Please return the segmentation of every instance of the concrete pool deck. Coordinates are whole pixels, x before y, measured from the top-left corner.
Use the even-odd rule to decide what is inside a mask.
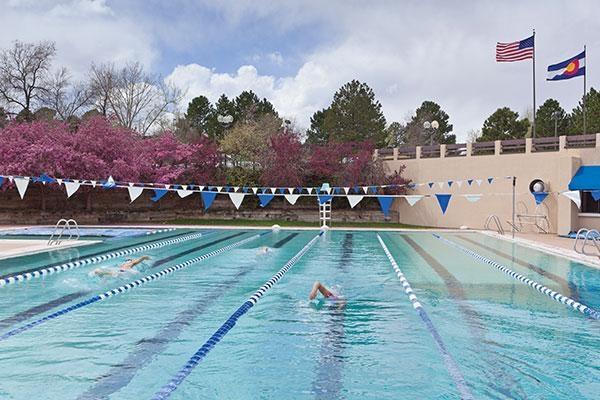
[[[64,241],[60,244],[54,245],[47,245],[48,239],[0,239],[0,259],[3,259],[39,253],[49,251],[82,246],[101,242],[99,241],[82,240],[72,241]]]

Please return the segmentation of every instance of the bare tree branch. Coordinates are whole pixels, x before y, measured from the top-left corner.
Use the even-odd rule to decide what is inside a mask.
[[[48,80],[47,89],[42,96],[42,101],[44,105],[56,111],[58,117],[62,120],[66,120],[71,117],[76,116],[86,106],[90,104],[92,93],[89,87],[82,83],[70,84],[71,77],[66,68],[61,68],[53,75]]]

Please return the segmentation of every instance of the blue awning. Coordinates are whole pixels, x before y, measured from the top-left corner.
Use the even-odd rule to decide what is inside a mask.
[[[593,165],[591,166],[581,166],[573,177],[569,184],[569,190],[600,190],[600,165]]]

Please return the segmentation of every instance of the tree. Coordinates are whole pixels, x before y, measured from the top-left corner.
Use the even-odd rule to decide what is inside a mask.
[[[386,140],[385,144],[389,147],[397,147],[406,143],[408,138],[406,137],[407,131],[406,126],[399,122],[393,122],[385,129]]]
[[[476,141],[490,141],[512,139],[524,138],[528,132],[529,122],[527,119],[523,119],[519,120],[519,114],[506,107],[497,109],[492,115],[485,120],[482,130],[482,134]]]
[[[320,144],[322,145],[327,143],[329,139],[329,136],[325,130],[324,125],[325,120],[325,116],[329,109],[324,109],[315,112],[310,120],[311,123],[310,127],[307,131],[307,136],[306,143],[311,144]]]
[[[55,111],[59,119],[65,121],[80,114],[84,107],[90,104],[92,97],[92,93],[89,87],[82,83],[72,84],[70,75],[66,68],[62,68],[48,78],[47,90],[41,96],[43,104]]]
[[[566,135],[569,124],[569,117],[556,99],[547,99],[538,109],[536,113],[536,135],[539,137],[543,137],[554,136],[555,130],[555,113],[557,118],[557,135]]]
[[[188,120],[190,127],[196,130],[198,134],[211,137],[209,129],[213,126],[216,119],[215,110],[206,96],[196,96],[188,105],[185,119]]]
[[[218,141],[222,139],[224,135],[226,130],[231,124],[226,125],[218,122],[217,118],[219,115],[223,117],[228,116],[232,116],[235,123],[235,105],[233,101],[229,100],[225,94],[222,94],[219,98],[215,104],[215,119],[211,122],[211,126],[209,128],[209,137],[213,138],[214,140]]]
[[[234,112],[233,116],[235,121],[246,122],[255,121],[262,116],[268,114],[278,117],[278,114],[272,104],[265,98],[261,101],[258,97],[252,90],[248,91],[244,91],[234,99]]]
[[[31,111],[33,105],[47,89],[46,81],[52,61],[56,52],[54,43],[46,41],[37,43],[27,43],[15,41],[12,47],[0,52],[0,95],[9,106],[14,106],[23,110]]]
[[[0,129],[4,128],[8,123],[9,122],[9,118],[8,114],[4,108],[2,107],[0,107]]]
[[[356,80],[352,80],[341,87],[335,94],[330,107],[325,113],[322,130],[326,133],[329,141],[333,140],[341,142],[371,140],[379,146],[383,145],[385,141],[385,133],[386,121],[381,108],[381,104],[375,98],[375,93],[366,83],[362,83]]]
[[[600,91],[595,90],[593,86],[585,96],[586,114],[586,123],[587,133],[600,133]],[[573,109],[571,116],[572,123],[571,132],[573,134],[583,134],[583,97],[577,107]]]
[[[449,144],[456,143],[456,135],[452,134],[453,125],[449,123],[449,115],[441,109],[440,105],[432,101],[424,101],[416,111],[406,126],[405,141],[412,145],[429,145],[430,143],[439,144]],[[424,123],[437,121],[440,126],[436,129],[430,128],[428,129],[424,128]]]
[[[260,178],[260,184],[267,186],[290,186],[295,187],[304,185],[305,161],[303,147],[296,133],[292,132],[281,132],[270,137],[268,147],[264,159],[262,160],[263,168]]]

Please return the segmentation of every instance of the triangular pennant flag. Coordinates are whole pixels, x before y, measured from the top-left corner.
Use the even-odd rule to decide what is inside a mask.
[[[0,176],[0,186],[1,188],[4,182],[4,177]]]
[[[62,185],[63,181],[63,179],[57,178],[56,180],[59,185]]]
[[[473,179],[468,179],[467,182],[469,186],[471,186],[473,182]]]
[[[40,181],[44,184],[49,183],[53,183],[57,180],[51,177],[46,174],[42,174],[39,178],[40,178]]]
[[[223,188],[222,186],[217,186],[216,189],[217,187],[217,192],[221,192]]]
[[[279,194],[284,194],[285,192],[285,188],[278,188],[277,190]]]
[[[537,205],[541,204],[545,199],[548,195],[550,193],[544,192],[532,192],[532,194],[534,197],[536,204]]]
[[[130,203],[137,199],[142,193],[144,189],[143,187],[132,186],[131,182],[130,184],[131,185],[127,188],[130,196]]]
[[[11,184],[12,182],[13,184],[14,178],[13,176],[8,176],[8,178]]]
[[[367,194],[368,192],[369,187],[367,186],[363,186],[362,188],[364,193]]]
[[[230,193],[228,194],[230,199],[236,208],[238,210],[245,196],[245,194],[243,193]]]
[[[385,217],[388,217],[389,211],[390,208],[394,200],[394,197],[382,196],[377,196],[381,209],[384,214]]]
[[[377,186],[371,186],[370,189],[371,190],[373,194],[377,194],[378,190]]]
[[[318,195],[318,200],[321,205],[331,200],[334,197],[331,195]]]
[[[436,197],[443,214],[445,214],[446,211],[451,197],[451,194],[435,194]]]
[[[201,192],[201,197],[204,207],[204,211],[208,210],[211,206],[217,194],[216,192],[212,191],[203,191],[205,192]]]
[[[473,203],[478,201],[482,198],[482,194],[466,194],[468,195],[464,195],[464,196],[468,201]]]
[[[202,191],[204,190],[205,186],[199,186],[199,190]]]
[[[346,195],[349,193],[350,189],[350,187],[344,187],[343,189]]]
[[[334,194],[337,194],[341,193],[341,188],[337,187],[335,187],[334,190]]]
[[[255,194],[256,196],[258,189],[257,187],[252,187],[251,189],[254,195]]]
[[[307,187],[309,188],[306,188],[309,194],[312,194],[313,190],[313,188],[311,187]]]
[[[234,192],[238,192],[239,188],[239,186],[234,186],[233,188]]]
[[[444,182],[438,182],[438,185],[440,189],[443,188],[444,184]]]
[[[244,186],[243,188],[242,186],[242,191],[243,193],[247,193],[249,192],[249,188]]]
[[[67,197],[69,198],[79,189],[81,184],[79,180],[75,180],[73,181],[65,181],[64,183],[66,191]]]
[[[301,195],[297,194],[285,194],[284,196],[285,198],[290,204],[295,205],[295,204],[297,200]]]
[[[93,188],[95,188],[97,184],[97,181],[93,180],[89,181],[91,182]]]
[[[578,208],[581,208],[581,196],[579,191],[568,191],[560,193],[575,203]]]
[[[475,181],[479,187],[480,185],[481,187],[481,185],[483,181],[482,179],[476,179]]]
[[[286,188],[288,189],[288,193],[291,194],[293,194],[294,190],[294,188]]]
[[[452,187],[452,184],[455,183],[451,180],[450,180],[447,182],[449,187]]]
[[[591,193],[592,198],[596,201],[600,200],[600,190],[592,190]]]
[[[155,194],[154,195],[151,199],[154,202],[156,202],[160,200],[168,191],[167,189],[153,189]]]
[[[429,182],[428,184],[429,188],[432,188],[434,184],[434,182]]]
[[[492,184],[494,178],[492,177],[488,177],[490,178],[487,178],[488,183],[491,184]]]
[[[410,206],[414,206],[414,204],[415,204],[425,196],[422,195],[406,195],[405,198],[409,204]]]
[[[192,190],[180,189],[176,191],[180,197],[180,198],[184,198],[192,194],[193,192]]]
[[[407,187],[413,190],[417,187],[417,184],[413,183],[411,183],[407,185]],[[403,185],[390,185],[388,186],[396,187],[400,187]]]
[[[272,194],[276,194],[277,188],[271,187],[273,188],[270,188]]]
[[[365,196],[357,195],[346,195],[347,198],[351,208],[354,208],[364,197]]]
[[[274,197],[274,195],[272,194],[258,194],[259,199],[261,208],[262,207],[266,207],[269,203]]]
[[[29,184],[30,180],[28,177],[14,177],[14,182],[17,187],[21,199],[23,199],[26,191]]]
[[[171,185],[167,184],[165,184],[164,187],[167,191],[168,190],[171,188]]]
[[[459,180],[455,182],[460,189],[462,186],[463,181],[461,180]]]

